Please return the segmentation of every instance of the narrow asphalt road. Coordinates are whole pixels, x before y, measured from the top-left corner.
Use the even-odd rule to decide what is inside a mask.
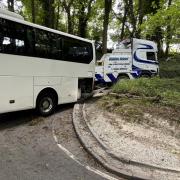
[[[84,167],[80,165],[69,157],[60,149],[58,147],[54,140],[52,133],[52,123],[54,116],[56,116],[56,120],[58,120],[57,115],[62,119],[63,115],[63,110],[69,109],[73,109],[73,105],[65,105],[67,106],[62,106],[57,110],[56,115],[52,115],[51,117],[46,118],[38,117],[34,111],[24,111],[0,115],[0,180],[93,180],[99,180],[104,178],[88,170]]]

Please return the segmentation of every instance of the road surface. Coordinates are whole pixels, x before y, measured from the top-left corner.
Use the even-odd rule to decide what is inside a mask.
[[[73,105],[66,105],[60,107],[55,114],[50,117],[46,118],[38,117],[33,110],[4,114],[0,115],[0,180],[93,180],[100,180],[105,178],[89,170],[71,158],[62,150],[57,146],[57,142],[55,142],[53,135],[53,123],[55,122],[60,124],[62,119],[63,119],[64,113],[69,113],[73,110]],[[63,123],[62,128],[63,130]]]

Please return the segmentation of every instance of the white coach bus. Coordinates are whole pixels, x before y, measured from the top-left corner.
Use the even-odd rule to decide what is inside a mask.
[[[95,65],[95,51],[94,42],[89,40],[51,29],[24,21],[23,17],[5,10],[0,10],[0,113],[37,108],[37,109],[41,115],[46,116],[52,114],[56,106],[60,104],[75,102],[79,99],[82,93],[91,93],[93,89]]]

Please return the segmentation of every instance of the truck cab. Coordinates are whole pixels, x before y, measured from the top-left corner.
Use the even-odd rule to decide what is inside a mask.
[[[158,75],[159,71],[159,63],[157,58],[157,54],[158,48],[157,50],[157,45],[155,42],[147,40],[137,39],[134,38],[133,41],[132,47],[132,52],[133,60],[132,58],[133,64],[132,69],[138,76],[143,77],[141,76],[150,77]]]

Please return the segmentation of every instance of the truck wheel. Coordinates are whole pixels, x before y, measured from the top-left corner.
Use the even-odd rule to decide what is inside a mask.
[[[131,79],[126,75],[120,75],[122,76],[118,76],[117,81],[118,82],[120,82]]]
[[[55,97],[51,94],[42,94],[42,96],[41,94],[39,98],[38,96],[37,105],[37,111],[38,111],[40,115],[44,116],[48,116],[52,114],[53,114],[54,111],[57,105]]]
[[[152,77],[148,74],[142,74],[141,77],[144,78],[150,78]]]

